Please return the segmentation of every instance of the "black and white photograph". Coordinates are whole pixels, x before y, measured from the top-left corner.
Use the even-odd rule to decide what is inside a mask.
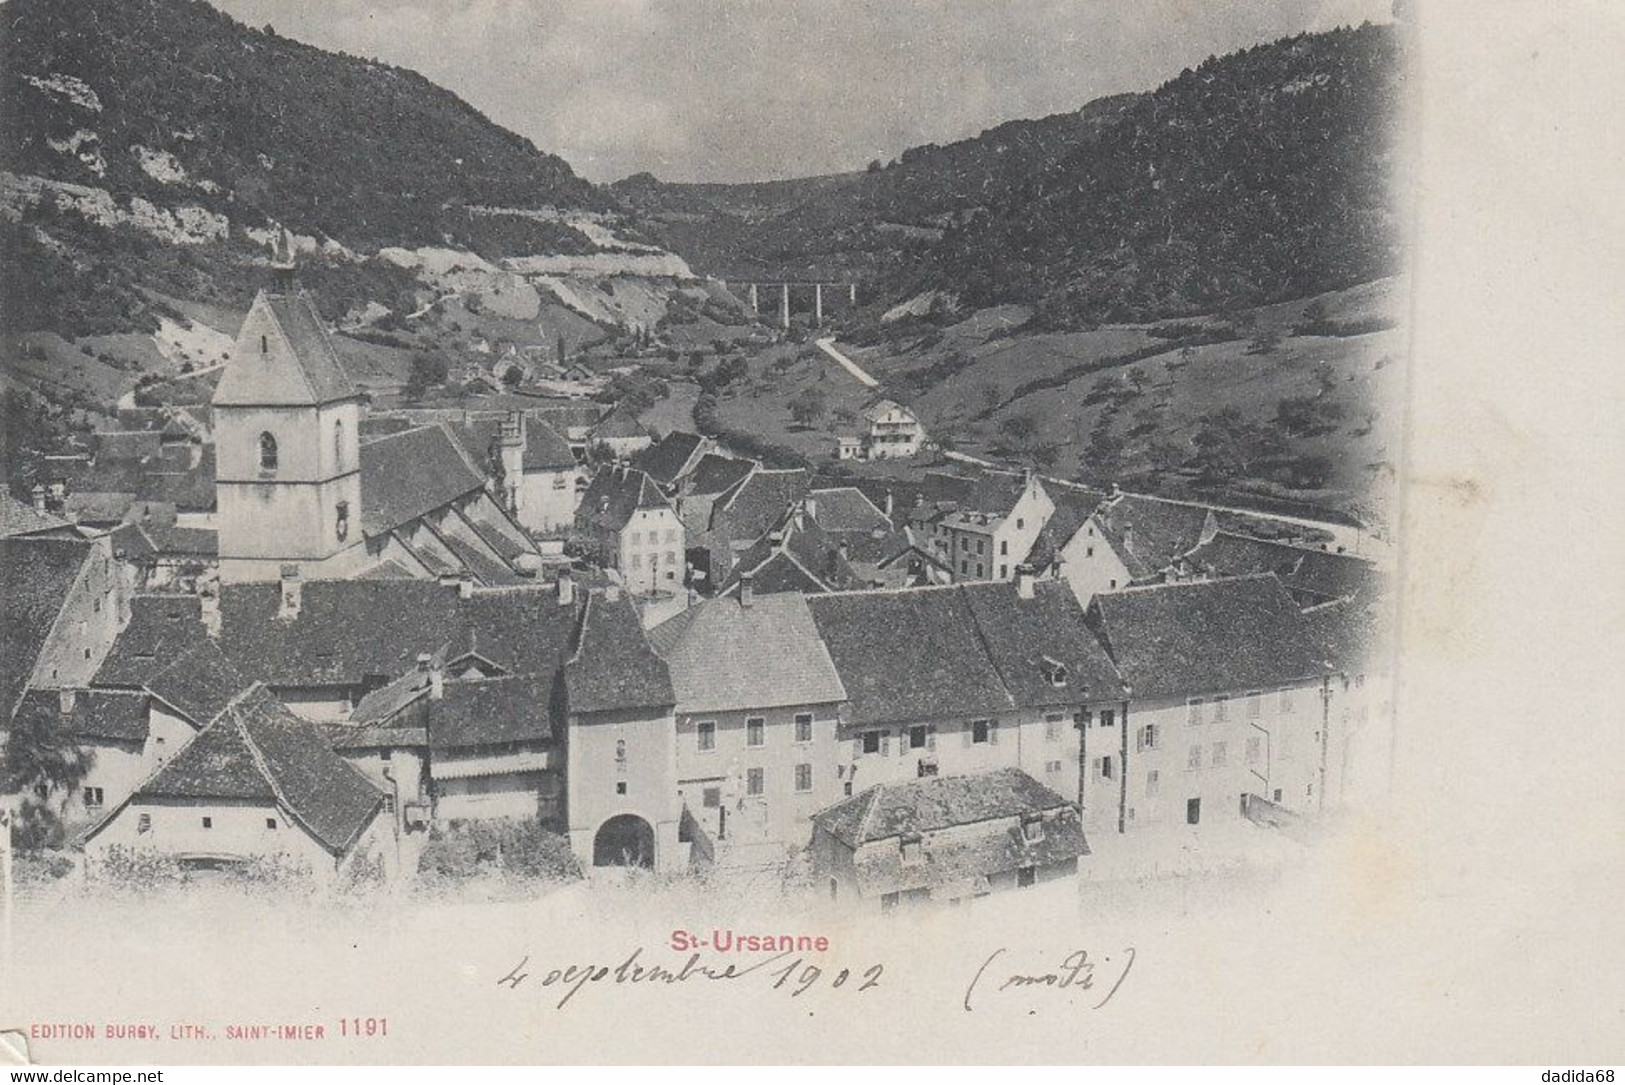
[[[610,0],[5,0],[0,3],[0,525],[0,1058],[60,1065],[240,1063],[1531,1062],[1534,1050],[1426,1042],[1426,1016],[1386,1042],[1382,1008],[1308,1010],[1329,986],[1395,986],[1426,987],[1386,933],[1446,927],[1406,833],[1426,818],[1442,720],[1401,693],[1457,618],[1403,618],[1405,593],[1480,584],[1470,560],[1408,534],[1418,478],[1471,508],[1494,483],[1430,480],[1411,467],[1418,377],[1431,364],[1416,322],[1424,67],[1416,12],[1393,0],[881,2]],[[1524,576],[1561,559],[1562,539],[1528,518]],[[1546,757],[1536,733],[1504,757]]]

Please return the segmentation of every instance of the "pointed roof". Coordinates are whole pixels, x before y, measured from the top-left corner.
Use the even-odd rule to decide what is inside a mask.
[[[131,800],[162,798],[232,800],[280,804],[302,828],[331,852],[341,854],[350,848],[382,806],[384,793],[356,768],[334,752],[319,726],[294,715],[262,686],[257,686],[229,705],[215,721],[136,790]]]
[[[214,406],[310,406],[358,397],[358,390],[341,365],[330,338],[311,300],[304,294],[273,294],[262,291],[256,298],[244,323],[244,329],[254,326],[257,318],[264,318],[263,333],[268,338],[280,338],[283,349],[263,353],[241,334],[212,399]]]
[[[686,713],[726,711],[839,702],[845,700],[845,690],[802,595],[783,594],[758,597],[746,604],[732,598],[712,600],[664,622],[649,632],[649,642],[668,664],[679,710]]]

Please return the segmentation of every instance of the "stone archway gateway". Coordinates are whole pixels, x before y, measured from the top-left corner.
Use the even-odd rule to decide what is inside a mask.
[[[648,821],[634,814],[621,814],[606,820],[600,827],[594,837],[593,854],[593,866],[637,866],[652,868],[654,864],[654,830]]]

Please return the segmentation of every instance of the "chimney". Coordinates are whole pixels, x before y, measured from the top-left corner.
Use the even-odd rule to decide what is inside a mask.
[[[431,700],[442,700],[444,687],[444,670],[430,653],[420,653],[417,657],[417,671],[419,676],[418,689],[428,688]]]
[[[473,582],[472,578],[468,573],[464,572],[458,579],[457,584],[458,596],[460,600],[466,600],[471,598],[473,590]]]
[[[815,497],[810,494],[804,499],[803,508],[806,516],[816,521],[817,517],[817,503]]]
[[[754,593],[753,588],[753,573],[746,572],[741,574],[739,585],[739,602],[741,607],[748,607],[752,605]]]
[[[559,605],[568,606],[573,605],[575,598],[575,588],[571,568],[565,567],[559,571],[557,583],[557,597]]]
[[[36,484],[31,491],[32,504],[34,509],[42,514],[47,513],[46,492],[45,487],[41,484]]]
[[[1035,595],[1035,572],[1033,566],[1027,563],[1017,564],[1016,571],[1016,582],[1018,598],[1025,600],[1032,600]]]
[[[277,618],[291,620],[297,618],[300,612],[302,599],[302,585],[298,565],[286,564],[280,568],[280,600]]]
[[[894,512],[894,498],[891,489],[886,489],[884,497],[884,506],[883,510],[888,519],[892,517]]]
[[[620,601],[621,591],[619,584],[612,583],[605,586],[603,590],[603,596],[606,601],[611,603]]]
[[[212,588],[199,590],[200,615],[207,634],[212,638],[216,639],[220,636],[222,624],[218,593]]]

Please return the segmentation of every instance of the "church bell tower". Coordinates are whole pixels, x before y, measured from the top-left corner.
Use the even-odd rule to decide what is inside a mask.
[[[361,528],[360,448],[361,394],[340,365],[329,336],[310,298],[298,286],[292,240],[285,229],[271,252],[272,287],[255,296],[212,401],[216,452],[216,491],[221,582],[277,581],[289,572],[306,580],[349,576],[367,562]]]

